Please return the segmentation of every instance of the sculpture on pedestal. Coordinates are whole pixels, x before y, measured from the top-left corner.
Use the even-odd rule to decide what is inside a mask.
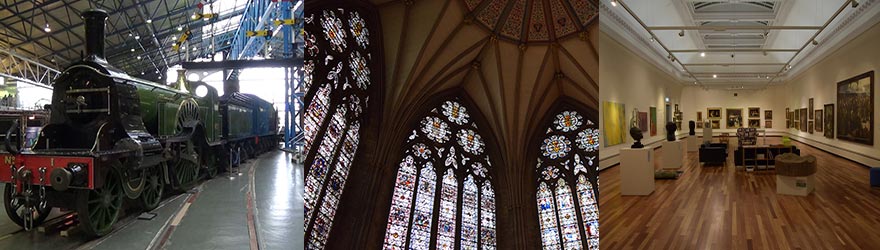
[[[634,141],[633,146],[632,144],[631,148],[642,148],[645,146],[639,141],[643,138],[642,131],[639,127],[638,109],[634,109],[630,123],[631,128],[630,130],[630,134]]]
[[[689,135],[693,136],[694,134],[695,136],[695,125],[696,123],[692,120],[690,121],[689,122]]]
[[[677,131],[677,127],[676,124],[674,122],[668,122],[666,126],[667,136],[667,141],[676,141],[675,134],[676,129]]]

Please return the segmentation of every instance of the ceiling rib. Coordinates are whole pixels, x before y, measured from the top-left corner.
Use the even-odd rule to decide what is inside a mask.
[[[769,52],[767,53],[774,52],[787,52],[789,53],[798,51],[798,49],[683,49],[681,50],[669,50],[669,52],[674,53],[696,53],[707,52],[705,53],[714,52]]]
[[[743,26],[714,26],[708,25],[710,26],[654,26],[646,28],[649,30],[708,30],[715,31],[738,30],[818,30],[824,28],[824,26],[759,26],[755,25]]]

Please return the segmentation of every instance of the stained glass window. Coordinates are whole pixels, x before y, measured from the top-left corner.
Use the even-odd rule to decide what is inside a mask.
[[[535,169],[539,188],[536,194],[541,231],[542,242],[545,249],[599,249],[597,188],[598,182],[598,129],[594,121],[596,115],[590,115],[570,109],[566,109],[556,113],[541,140],[540,151]]]
[[[370,73],[378,63],[371,58],[374,50],[370,45],[370,35],[368,23],[358,11],[343,9],[325,9],[306,12],[303,34],[306,50],[303,69],[306,92],[304,99],[307,108],[303,118],[306,156],[306,179],[304,201],[306,248],[311,249],[323,249],[326,244],[332,228],[337,207],[342,199],[344,188],[356,154],[360,140],[360,129],[367,110],[372,86],[375,81]],[[400,178],[415,182],[415,167],[408,171],[403,161],[401,166]],[[409,217],[409,211],[401,211],[398,217]]]
[[[435,241],[435,249],[496,249],[496,237],[495,196],[491,181],[492,166],[486,151],[486,144],[466,107],[457,99],[444,101],[422,118],[407,138],[403,162],[399,165],[398,175],[386,229],[384,244],[384,249],[431,249],[430,242]],[[425,176],[426,171],[432,172],[430,184]],[[420,168],[418,175],[414,171],[415,167],[431,166]],[[420,176],[418,181],[412,180],[413,176]],[[442,174],[440,180],[435,177]],[[439,195],[439,199],[435,198],[435,194]]]

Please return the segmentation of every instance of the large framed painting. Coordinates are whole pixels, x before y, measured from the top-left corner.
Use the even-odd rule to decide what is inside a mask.
[[[748,127],[751,128],[760,128],[760,119],[748,119]]]
[[[726,109],[726,116],[727,114],[726,121],[726,128],[728,129],[735,128],[739,128],[743,127],[743,109],[738,109],[730,108]]]
[[[834,137],[834,104],[825,104],[824,107],[824,129],[823,127],[825,137],[833,139]]]
[[[709,121],[711,122],[711,128],[714,129],[719,129],[721,128],[720,124],[720,120],[713,120]]]
[[[814,119],[814,113],[813,115],[814,109],[814,98],[809,98],[808,103],[808,109],[809,119]]]
[[[760,108],[758,107],[749,107],[748,110],[748,117],[751,118],[760,118]]]
[[[626,133],[625,104],[606,101],[603,104],[603,119],[604,141],[605,147],[616,145],[625,142],[626,138]]]
[[[715,107],[711,108],[707,108],[707,119],[712,120],[720,120],[721,118],[721,108],[719,107]]]
[[[655,107],[649,107],[650,117],[650,136],[656,136],[657,132],[657,108]]]
[[[767,120],[772,120],[772,110],[765,110],[764,113],[764,119]]]
[[[874,141],[874,71],[871,71],[837,83],[837,104],[839,109],[836,113],[836,135],[838,139],[869,145],[873,145]]]
[[[647,133],[649,129],[648,124],[648,112],[638,112],[639,120],[639,126],[640,130],[644,133]]]
[[[814,111],[814,118],[815,124],[814,131],[817,132],[823,132],[823,110],[819,109],[815,110]]]
[[[800,120],[800,130],[804,132],[807,132],[808,130],[808,122],[807,124],[808,117],[808,113],[807,108],[802,108],[801,107],[799,116]]]

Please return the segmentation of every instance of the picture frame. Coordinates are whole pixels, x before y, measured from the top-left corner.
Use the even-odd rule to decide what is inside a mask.
[[[649,124],[650,130],[650,136],[656,136],[657,132],[657,108],[655,107],[649,107],[650,125]]]
[[[765,110],[764,113],[764,119],[767,120],[772,120],[772,110]]]
[[[696,122],[696,128],[698,129],[702,129],[703,127],[703,122]]]
[[[696,114],[697,122],[702,122],[703,120],[702,116],[702,112],[701,111],[697,111]]]
[[[808,133],[813,134],[814,125],[814,121],[810,120],[809,122],[808,120],[808,126],[807,131]]]
[[[748,119],[748,127],[751,128],[760,128],[760,119]]]
[[[874,126],[875,122],[874,111],[874,101],[875,97],[874,84],[874,71],[870,71],[837,83],[837,109],[835,123],[835,132],[837,139],[843,140],[866,145],[874,146]]]
[[[743,113],[743,109],[739,108],[740,109],[734,108],[730,108],[726,109],[726,115],[725,119],[726,123],[726,128],[728,129],[735,128],[739,128],[743,127],[743,125],[744,121],[742,111]]]
[[[788,120],[792,119],[791,114],[790,108],[787,107],[785,110],[786,119]]]
[[[800,120],[800,130],[804,132],[808,132],[808,113],[807,108],[802,108],[801,107],[799,116]]]
[[[809,119],[814,119],[814,113],[813,115],[814,107],[814,98],[809,98],[808,103],[808,109]]]
[[[765,123],[764,128],[768,129],[772,128],[772,120],[765,120]]]
[[[814,110],[814,118],[815,124],[814,131],[817,132],[823,132],[823,110],[821,109],[816,109],[818,110]]]
[[[721,125],[720,127],[720,120],[712,120],[710,121],[712,126],[710,127],[713,129],[720,129]]]
[[[751,118],[760,118],[760,108],[758,107],[749,107],[748,110],[748,117]]]
[[[824,107],[824,129],[823,127],[824,132],[824,136],[827,138],[834,139],[834,133],[835,133],[834,129],[835,125],[834,119],[834,104],[825,104]]]
[[[721,111],[722,108],[718,107],[709,107],[711,108],[707,108],[707,119],[712,120],[720,120],[722,116]]]

